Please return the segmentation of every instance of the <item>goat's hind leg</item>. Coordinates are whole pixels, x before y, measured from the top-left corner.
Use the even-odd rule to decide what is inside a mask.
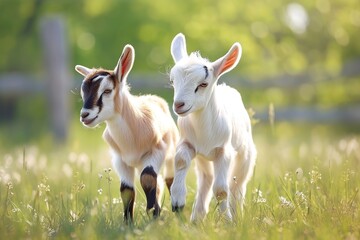
[[[243,208],[247,187],[247,185],[253,174],[253,170],[255,165],[256,157],[256,151],[255,146],[253,149],[249,149],[239,151],[236,156],[233,169],[229,179],[230,183],[231,199],[231,210],[236,214],[237,205],[241,206],[240,207],[241,214],[243,214]]]
[[[220,147],[214,150],[214,173],[215,177],[214,181],[213,188],[214,195],[218,202],[219,206],[219,211],[221,215],[225,217],[226,220],[232,220],[232,216],[229,207],[229,192],[230,194],[229,188],[228,179],[230,163],[232,158],[232,151],[230,151],[224,147]]]
[[[170,194],[171,194],[170,189],[174,179],[174,161],[176,150],[177,139],[177,135],[174,133],[166,135],[164,140],[167,144],[167,152],[165,157],[164,170],[165,183]]]
[[[197,186],[197,192],[195,201],[193,207],[191,217],[191,221],[194,222],[198,221],[203,220],[206,215],[208,211],[211,198],[210,190],[213,183],[214,176],[213,173],[213,168],[212,163],[202,157],[198,156],[196,159],[196,164]]]
[[[172,154],[172,156],[165,159],[165,165],[164,172],[165,182],[168,190],[171,195],[170,189],[174,179],[174,157]]]
[[[147,156],[143,161],[144,163],[140,178],[140,182],[146,196],[147,202],[147,209],[146,207],[147,212],[153,209],[153,217],[157,218],[156,217],[160,215],[160,205],[159,201],[160,199],[161,187],[157,180],[158,178],[158,173],[161,166],[164,161],[164,152],[161,148],[153,150],[151,155]]]
[[[160,206],[158,202],[157,195],[159,189],[157,185],[157,174],[152,166],[148,166],[143,169],[143,170],[141,174],[140,181],[142,187],[146,196],[147,202],[147,206],[146,211],[148,212],[152,209],[154,209],[153,216],[156,217],[160,215]]]

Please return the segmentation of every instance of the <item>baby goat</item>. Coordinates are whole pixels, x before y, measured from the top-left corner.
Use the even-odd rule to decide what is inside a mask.
[[[135,169],[141,170],[140,182],[147,199],[147,212],[153,209],[153,217],[160,215],[160,199],[162,183],[158,182],[158,173],[165,160],[165,180],[169,190],[172,183],[174,174],[173,165],[173,160],[178,139],[178,130],[169,110],[167,103],[161,98],[153,95],[135,96],[130,93],[127,83],[127,77],[133,65],[135,54],[132,45],[126,45],[114,71],[99,69],[91,69],[78,65],[74,69],[85,77],[81,86],[81,95],[84,103],[80,113],[80,120],[86,127],[93,127],[105,121],[107,126],[102,136],[110,146],[113,154],[112,162],[121,180],[120,192],[124,207],[124,220],[132,223],[135,197],[134,180]]]
[[[201,57],[199,53],[192,53],[188,57],[184,35],[180,33],[173,40],[171,46],[171,53],[175,63],[170,73],[170,80],[174,89],[174,97],[173,110],[178,116],[178,124],[180,135],[180,141],[177,147],[175,158],[175,175],[173,184],[171,188],[172,211],[179,211],[184,207],[186,198],[186,190],[185,179],[191,162],[196,156],[197,192],[191,216],[191,221],[202,220],[208,211],[210,200],[209,191],[212,187],[213,192],[219,204],[219,210],[227,219],[232,220],[231,208],[235,213],[237,202],[242,210],[246,190],[246,186],[252,175],[256,159],[256,149],[252,138],[251,125],[249,117],[238,91],[224,84],[216,85],[219,77],[234,68],[239,62],[242,50],[239,43],[235,43],[230,49],[227,54],[214,62],[210,62]]]

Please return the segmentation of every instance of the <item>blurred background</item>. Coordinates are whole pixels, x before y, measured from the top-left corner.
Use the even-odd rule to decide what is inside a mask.
[[[148,1],[144,0],[76,0],[53,1],[49,0],[0,0],[0,147],[34,143],[50,144],[67,141],[71,137],[81,140],[80,133],[85,132],[78,120],[81,103],[79,87],[83,78],[74,71],[75,64],[113,69],[125,44],[132,43],[136,52],[135,64],[128,80],[134,93],[154,93],[166,98],[172,105],[172,90],[168,86],[167,74],[173,63],[170,53],[170,42],[177,33],[182,32],[186,35],[188,52],[199,50],[203,56],[213,61],[224,55],[235,41],[241,42],[243,50],[242,59],[237,67],[220,79],[241,91],[246,108],[251,108],[260,126],[275,126],[273,122],[310,127],[326,125],[332,128],[358,133],[360,129],[360,6],[359,0],[306,0],[302,1],[270,0],[237,1],[231,0],[214,1],[196,0],[171,1],[167,0]],[[102,131],[97,130],[88,135],[86,140],[99,139]]]

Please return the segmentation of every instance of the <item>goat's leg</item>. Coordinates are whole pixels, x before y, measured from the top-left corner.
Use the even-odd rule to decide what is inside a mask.
[[[212,163],[207,160],[203,158],[198,156],[196,159],[196,164],[197,186],[197,193],[195,201],[193,207],[191,217],[191,221],[194,222],[203,220],[206,215],[208,211],[211,198],[210,190],[213,183],[214,176],[213,173],[213,167]]]
[[[224,214],[224,217],[228,220],[232,220],[232,216],[229,207],[229,186],[228,181],[229,169],[232,156],[232,151],[230,150],[226,151],[226,149],[222,147],[214,149],[214,173],[215,177],[214,181],[213,190],[214,195],[218,202],[219,206],[219,210],[221,214]]]
[[[170,193],[170,189],[174,179],[174,163],[173,159],[174,157],[172,154],[172,156],[165,159],[165,164],[164,173],[165,181],[167,188],[169,191]]]
[[[115,169],[121,180],[120,191],[121,198],[123,202],[124,210],[124,221],[127,223],[132,223],[133,221],[134,204],[135,198],[134,177],[135,169],[127,165],[122,161],[120,156],[115,156],[112,161]]]
[[[193,146],[189,143],[183,140],[177,147],[175,158],[175,172],[174,181],[171,187],[171,194],[172,212],[176,212],[180,210],[185,206],[186,198],[186,177],[191,161],[195,156],[195,150]]]
[[[160,212],[160,207],[158,201],[157,195],[159,189],[157,185],[157,174],[152,166],[148,166],[143,169],[143,170],[141,174],[140,181],[142,187],[146,196],[147,202],[147,206],[146,211],[148,212],[152,209],[154,209],[153,216],[155,217],[159,216]]]
[[[143,169],[141,173],[140,180],[141,185],[143,189],[147,199],[147,212],[153,209],[153,216],[156,217],[160,215],[160,200],[163,186],[162,182],[158,182],[158,173],[164,161],[165,153],[163,145],[159,144],[156,149],[153,149],[150,155],[144,157],[143,162]]]
[[[255,147],[248,149],[243,149],[237,153],[233,169],[229,179],[230,183],[230,190],[232,195],[231,202],[231,208],[236,214],[237,203],[240,207],[241,213],[243,213],[243,208],[245,197],[247,186],[247,184],[252,177],[256,159],[256,151]]]
[[[165,182],[168,190],[171,195],[170,190],[174,177],[174,160],[176,148],[177,140],[177,135],[174,133],[170,133],[172,134],[167,134],[164,139],[167,145],[167,153],[165,158],[164,171]]]

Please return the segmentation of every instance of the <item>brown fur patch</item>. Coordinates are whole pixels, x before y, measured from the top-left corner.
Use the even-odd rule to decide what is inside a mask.
[[[196,152],[195,149],[192,144],[191,145],[188,141],[184,141],[178,146],[182,147],[184,147],[180,145],[185,145],[185,149],[186,147],[190,152],[191,158],[195,157]],[[175,159],[175,169],[178,170],[185,168],[187,164],[185,160],[181,158],[177,159]]]
[[[146,167],[141,174],[140,182],[146,196],[147,200],[147,212],[148,212],[153,209],[154,209],[153,214],[154,218],[160,215],[160,209],[159,205],[157,201],[157,197],[159,194],[159,188],[157,188],[157,175],[151,166],[150,167]]]
[[[224,148],[223,147],[219,147],[214,150],[214,155],[215,159],[217,159],[223,156],[225,151],[224,152]]]
[[[180,159],[176,159],[175,162],[175,168],[176,170],[180,170],[186,167],[186,163],[181,157]]]
[[[157,184],[157,180],[156,177],[153,176],[149,174],[143,174],[141,177],[140,181],[141,185],[145,191],[145,189],[148,189],[149,191],[151,190],[155,188],[156,188]]]
[[[166,177],[165,182],[170,193],[170,189],[174,179],[172,176],[171,178],[167,178]]]
[[[215,196],[217,200],[217,201],[221,201],[227,198],[227,192],[225,190],[221,189],[217,189],[216,191],[215,189]]]
[[[192,144],[191,145],[188,141],[184,141],[183,144],[185,144],[191,152],[191,154],[192,156],[196,154],[195,148],[194,148]]]
[[[121,184],[120,192],[121,194],[121,198],[123,202],[124,210],[124,220],[126,223],[134,221],[133,220],[134,205],[135,197],[135,193],[134,189],[123,184]]]
[[[124,189],[121,193],[121,197],[124,204],[124,207],[127,208],[127,205],[131,204],[130,203],[134,201],[135,197],[135,191],[131,189]]]

